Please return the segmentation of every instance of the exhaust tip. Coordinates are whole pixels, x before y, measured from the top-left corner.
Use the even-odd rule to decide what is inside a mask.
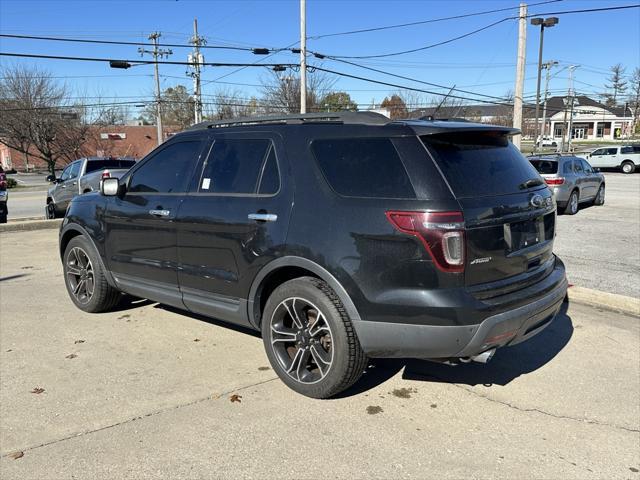
[[[489,362],[492,358],[495,353],[496,349],[494,348],[489,350],[488,350],[477,355],[470,357],[472,361],[485,364]]]

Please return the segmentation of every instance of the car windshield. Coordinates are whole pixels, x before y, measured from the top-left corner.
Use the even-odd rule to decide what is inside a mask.
[[[536,160],[530,160],[531,163],[536,169],[540,174],[556,174],[558,170],[558,161],[544,160],[538,159]]]
[[[128,169],[135,165],[135,160],[127,159],[106,159],[104,160],[91,160],[87,162],[86,173],[90,173],[96,171],[104,169]]]

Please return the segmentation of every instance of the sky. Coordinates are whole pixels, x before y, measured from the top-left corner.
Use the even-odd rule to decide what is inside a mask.
[[[65,0],[0,0],[0,33],[148,43],[147,36],[154,31],[162,32],[161,42],[186,45],[192,33],[194,17],[198,19],[199,32],[210,45],[275,48],[298,45],[299,37],[299,0],[246,0],[224,1],[202,0]],[[417,48],[446,40],[478,29],[507,17],[517,16],[519,2],[512,0],[307,0],[307,49],[332,56],[376,55]],[[518,28],[517,19],[511,19],[452,43],[412,53],[384,58],[349,60],[358,64],[444,86],[439,88],[389,76],[332,60],[311,58],[309,64],[353,75],[444,93],[452,86],[478,94],[501,96],[514,89]],[[590,95],[603,94],[610,65],[621,63],[629,76],[640,63],[640,7],[626,10],[573,14],[559,14],[559,24],[545,31],[543,61],[558,60],[549,86],[551,94],[565,94],[568,84],[568,65],[580,65],[575,71],[576,92]],[[154,88],[152,65],[138,66],[125,70],[110,69],[106,63],[0,57],[0,66],[24,63],[45,69],[79,96],[107,100],[151,100]],[[137,46],[84,44],[22,39],[0,38],[0,52],[9,52],[138,60]],[[205,67],[203,73],[203,93],[205,103],[219,90],[235,91],[242,99],[260,94],[260,83],[271,74],[264,66],[240,70],[224,67]],[[398,88],[338,77],[332,89],[346,91],[363,108],[378,102]],[[245,51],[208,49],[204,51],[206,61],[244,63],[297,63],[300,56],[286,51],[267,58]],[[564,0],[528,8],[530,14],[638,4],[639,0]],[[535,98],[540,27],[527,26],[525,98]],[[513,7],[507,11],[374,32],[316,38],[327,34],[466,14]],[[192,91],[192,79],[185,75],[185,66],[160,65],[161,89],[183,84]],[[172,61],[186,61],[189,48],[173,48]],[[425,95],[424,102],[437,97]]]

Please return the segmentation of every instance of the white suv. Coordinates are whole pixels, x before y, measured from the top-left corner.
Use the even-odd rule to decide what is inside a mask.
[[[593,167],[604,168],[620,168],[625,173],[629,174],[634,173],[637,167],[640,166],[640,143],[634,145],[614,146],[599,148],[584,156]]]

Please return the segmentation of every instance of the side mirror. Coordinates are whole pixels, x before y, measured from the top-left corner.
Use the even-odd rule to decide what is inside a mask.
[[[49,175],[46,177],[46,181],[50,183],[56,182],[56,178],[55,175]]]
[[[594,172],[600,172],[600,168],[596,167],[592,167]]]
[[[100,191],[102,195],[107,196],[116,196],[119,192],[119,188],[120,186],[118,178],[106,178],[101,181],[100,187]]]

